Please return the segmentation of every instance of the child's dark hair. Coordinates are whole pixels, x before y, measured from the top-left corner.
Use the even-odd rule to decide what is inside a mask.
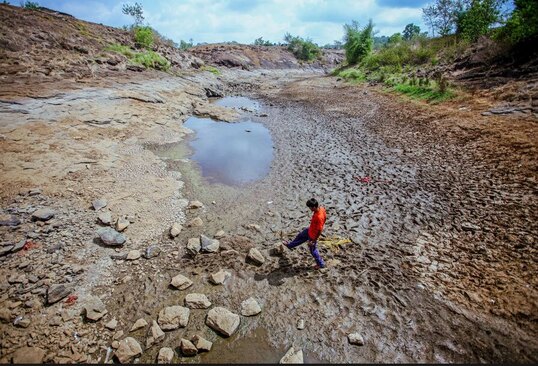
[[[312,208],[317,208],[319,205],[316,199],[314,198],[309,199],[306,203],[307,207]]]

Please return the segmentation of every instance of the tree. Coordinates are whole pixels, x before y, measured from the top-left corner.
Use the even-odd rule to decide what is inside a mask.
[[[420,27],[412,23],[406,25],[404,30],[403,31],[403,38],[406,40],[410,40],[414,37],[419,35],[420,33]]]
[[[344,24],[344,46],[347,63],[352,65],[358,63],[372,51],[374,42],[373,37],[373,26],[372,20],[369,20],[368,24],[360,30],[358,21],[353,20],[351,24]]]
[[[269,41],[267,41],[263,40],[263,37],[260,37],[256,39],[255,38],[254,45],[263,46],[272,46],[273,44]]]
[[[389,38],[387,43],[390,44],[396,44],[402,41],[403,39],[401,33],[396,33],[392,35]]]
[[[469,41],[475,41],[482,35],[486,34],[489,30],[491,25],[499,21],[500,19],[500,8],[502,4],[502,0],[473,0],[469,8],[459,14],[457,22],[457,33],[461,34],[463,38]]]
[[[134,19],[134,26],[142,24],[144,19],[142,5],[138,3],[133,4],[135,5],[127,4],[123,4],[122,10],[123,14],[129,15],[133,17]]]
[[[311,61],[318,57],[321,53],[319,47],[308,38],[304,39],[298,36],[293,36],[289,33],[286,33],[284,39],[288,46],[287,45],[288,50],[292,52],[299,60]]]
[[[505,26],[499,34],[500,37],[508,40],[515,44],[529,40],[536,40],[538,37],[538,2],[535,0],[515,0],[514,3],[515,7]]]
[[[193,40],[191,37],[188,42],[183,40],[180,40],[179,48],[183,50],[186,50],[192,47],[193,47]]]
[[[459,15],[468,5],[470,0],[436,0],[435,3],[429,5],[423,9],[423,17],[426,24],[431,28],[433,37],[436,31],[442,36],[444,36],[453,33],[456,28],[457,20]]]

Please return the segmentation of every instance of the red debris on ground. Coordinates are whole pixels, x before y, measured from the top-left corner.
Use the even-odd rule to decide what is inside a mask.
[[[67,305],[71,305],[75,303],[78,298],[78,296],[74,294],[73,295],[69,295],[66,300],[65,303]]]
[[[37,243],[30,240],[27,240],[23,247],[22,248],[18,253],[18,255],[22,255],[29,250],[34,249],[40,247],[40,244]]]
[[[366,176],[364,177],[354,176],[355,179],[362,183],[370,183],[372,179],[370,178],[372,177]]]

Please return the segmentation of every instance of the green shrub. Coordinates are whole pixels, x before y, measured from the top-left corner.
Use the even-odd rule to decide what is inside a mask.
[[[154,35],[152,30],[151,27],[147,26],[137,26],[133,28],[134,34],[134,39],[137,46],[143,48],[149,49],[153,46],[154,42]]]
[[[129,46],[118,44],[111,44],[104,49],[107,51],[111,51],[119,53],[125,56],[130,59],[134,57],[136,53],[136,52],[129,47]]]
[[[344,38],[345,44],[344,42],[345,55],[347,63],[351,65],[354,65],[360,62],[364,58],[370,54],[373,48],[374,41],[373,38],[373,24],[371,20],[362,30],[359,30],[358,22],[354,21],[350,24],[345,24],[344,29],[345,33]]]
[[[363,71],[357,68],[350,68],[342,70],[337,75],[348,81],[357,82],[362,82],[366,80],[366,76]]]
[[[311,39],[304,39],[298,36],[293,36],[286,32],[284,39],[288,45],[287,49],[294,54],[297,59],[308,62],[317,59],[321,55],[321,51],[317,45],[313,43]]]
[[[218,76],[219,74],[220,76],[220,72],[216,67],[208,65],[205,65],[201,67],[202,72],[203,71],[208,71]]]
[[[500,16],[499,4],[499,0],[476,0],[471,2],[471,4],[469,8],[459,14],[457,22],[457,32],[462,35],[463,38],[469,41],[474,42],[481,36],[486,34],[489,30],[491,25],[497,22]]]
[[[456,96],[452,91],[446,90],[442,93],[440,90],[429,87],[412,85],[400,83],[393,86],[393,90],[409,96],[415,99],[425,100],[429,102],[436,103],[452,99]]]
[[[532,40],[538,38],[538,2],[535,0],[515,0],[514,2],[515,8],[513,12],[503,28],[498,31],[496,38],[505,39],[515,44],[528,40]]]
[[[136,53],[132,59],[131,57],[131,61],[137,64],[141,64],[147,68],[151,68],[159,70],[167,71],[170,67],[170,62],[166,58],[155,52],[150,50],[148,50],[142,53]]]
[[[21,6],[27,9],[34,9],[32,10],[40,9],[41,7],[38,2],[28,1],[22,1],[21,4]]]

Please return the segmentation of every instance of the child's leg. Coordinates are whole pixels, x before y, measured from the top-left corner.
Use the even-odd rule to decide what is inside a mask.
[[[309,248],[312,255],[316,261],[317,265],[321,268],[322,268],[325,266],[324,262],[319,253],[317,246],[317,242],[313,243],[315,244],[309,245]]]
[[[285,245],[290,249],[291,249],[305,242],[309,239],[308,234],[308,228],[306,228],[298,234],[293,241],[290,242]]]

